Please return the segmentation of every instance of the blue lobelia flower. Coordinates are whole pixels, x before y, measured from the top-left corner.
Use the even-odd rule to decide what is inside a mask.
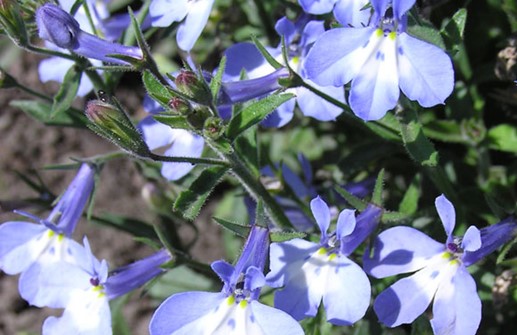
[[[174,157],[192,157],[197,158],[201,156],[204,148],[204,139],[200,136],[183,129],[174,129],[153,119],[152,115],[165,110],[155,101],[147,96],[144,99],[144,109],[151,114],[140,121],[138,127],[142,133],[144,139],[150,150],[166,147],[164,155]],[[162,176],[171,181],[178,180],[190,172],[195,166],[189,163],[175,163],[167,162],[162,164],[161,171]]]
[[[445,52],[436,46],[412,37],[405,32],[407,20],[406,12],[413,6],[415,0],[371,0],[374,11],[370,25],[363,28],[335,28],[324,33],[316,42],[305,60],[305,70],[309,78],[321,85],[341,86],[351,81],[349,104],[356,115],[364,120],[376,120],[382,118],[386,112],[396,106],[401,90],[410,100],[415,100],[424,107],[430,107],[442,103],[452,93],[454,82],[454,73],[451,60]],[[392,7],[387,8],[390,3]]]
[[[258,301],[261,288],[265,283],[263,271],[268,249],[268,229],[257,226],[253,226],[237,264],[233,266],[223,261],[212,262],[212,268],[225,283],[221,293],[199,292],[186,292],[173,295],[163,302],[156,311],[150,323],[150,335],[204,334],[209,335],[251,334],[274,335],[278,334],[291,335],[302,335],[303,331],[299,324],[283,311],[264,305]]]
[[[159,27],[167,27],[174,22],[181,22],[178,28],[176,39],[179,47],[183,50],[189,52],[193,47],[196,41],[199,37],[208,20],[214,1],[215,0],[153,0],[149,8],[149,13],[152,22],[152,26]]]
[[[111,57],[109,55],[117,54],[131,57],[137,59],[141,59],[143,54],[140,48],[131,46],[126,46],[102,39],[81,29],[80,23],[68,13],[58,6],[48,3],[38,8],[36,12],[36,21],[38,28],[40,38],[51,42],[57,46],[68,50],[83,57],[95,59],[106,62],[124,65],[128,64],[127,62],[117,58]]]
[[[222,90],[230,97],[230,101],[240,100],[242,93],[250,92],[255,94],[254,98],[264,94],[266,89],[281,88],[278,84],[278,79],[284,78],[289,74],[283,69],[275,70],[266,60],[254,45],[250,43],[239,43],[226,50],[227,64],[223,78]],[[288,52],[290,66],[305,80],[312,86],[339,101],[344,102],[344,89],[331,86],[323,87],[309,80],[303,69],[303,65],[306,56],[315,41],[324,31],[323,21],[311,21],[309,15],[303,15],[294,23],[284,17],[277,21],[275,28],[279,35],[284,37]],[[296,102],[305,116],[309,116],[321,121],[333,121],[343,110],[320,97],[303,86],[286,90],[296,95],[296,100],[291,99],[284,103],[272,113],[268,117],[262,124],[271,127],[282,127],[292,119]],[[282,61],[282,46],[280,45],[275,48],[268,48],[268,52],[279,61]],[[247,76],[250,80],[239,81],[242,69],[246,71]],[[228,91],[227,85],[233,90]],[[234,85],[229,85],[232,80]]]
[[[367,0],[299,0],[299,2],[305,12],[312,14],[324,14],[333,11],[335,17],[340,24],[344,26],[360,27],[367,25],[371,16],[370,8],[367,8],[367,4],[371,1]]]
[[[46,268],[42,273],[44,280],[43,292],[54,300],[62,302],[61,308],[65,309],[61,317],[50,317],[46,319],[43,325],[42,335],[80,334],[87,335],[95,335],[99,334],[108,335],[112,334],[109,300],[125,294],[142,285],[163,272],[160,266],[171,259],[170,255],[164,250],[158,252],[148,257],[116,270],[112,273],[108,273],[108,266],[106,261],[99,262],[93,255],[86,237],[84,243],[88,259],[82,264],[54,264]]]
[[[517,232],[517,221],[511,218],[494,225],[484,228],[480,231],[474,226],[469,227],[462,238],[452,235],[455,224],[455,211],[453,205],[442,195],[435,200],[435,205],[447,235],[445,244],[437,242],[414,228],[400,226],[388,229],[380,234],[375,241],[373,254],[371,258],[365,252],[364,267],[368,273],[377,278],[382,278],[408,272],[418,271],[415,274],[397,281],[378,296],[374,303],[374,309],[382,323],[390,327],[412,322],[425,311],[434,297],[432,327],[435,334],[475,335],[481,319],[481,302],[476,290],[476,283],[466,268],[513,238]]]
[[[317,197],[311,201],[311,210],[321,231],[321,238],[319,243],[315,243],[301,239],[295,239],[285,242],[271,244],[270,252],[270,263],[271,271],[267,276],[268,283],[274,287],[284,286],[283,290],[275,291],[275,307],[282,309],[298,320],[316,315],[322,299],[326,312],[327,320],[331,323],[338,325],[351,325],[363,317],[369,305],[371,292],[370,283],[364,271],[348,257],[377,226],[382,210],[374,205],[369,205],[356,219],[354,210],[343,210],[338,216],[336,231],[331,234],[327,233],[331,219],[330,209],[321,198]]]
[[[54,263],[64,263],[77,264],[83,262],[86,256],[82,246],[70,238],[73,231],[82,214],[83,208],[88,200],[94,184],[94,169],[87,164],[83,164],[75,177],[50,214],[47,219],[40,219],[29,214],[22,213],[40,223],[34,224],[29,222],[17,221],[6,222],[0,225],[0,269],[9,274],[15,274],[22,273],[19,284],[20,295],[32,305],[53,307],[60,302],[50,301],[41,291],[41,270]]]

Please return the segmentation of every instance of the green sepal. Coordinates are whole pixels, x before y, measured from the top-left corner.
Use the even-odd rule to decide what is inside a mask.
[[[513,125],[509,124],[501,124],[492,128],[488,131],[487,136],[489,143],[489,147],[495,150],[514,153],[517,153],[517,127]]]
[[[383,201],[382,196],[383,192],[384,180],[384,169],[381,169],[378,174],[374,188],[372,198],[372,203],[380,207],[383,207]]]
[[[174,204],[174,210],[182,214],[185,219],[194,220],[198,215],[201,209],[215,186],[217,185],[228,170],[228,167],[215,166],[203,170],[199,176],[195,179],[187,189],[181,192]]]
[[[407,109],[402,113],[401,122],[401,132],[404,145],[410,157],[422,166],[430,167],[434,167],[438,165],[438,153],[435,149],[434,146],[424,134],[423,127],[419,121],[415,111]]]
[[[46,125],[55,126],[64,126],[85,128],[87,122],[87,118],[82,113],[76,112],[72,109],[68,109],[63,113],[57,115],[53,118],[51,117],[52,107],[51,105],[47,103],[29,100],[14,100],[9,103],[10,106],[21,109],[24,112],[30,116]]]
[[[191,130],[192,128],[191,126],[185,117],[180,115],[174,115],[165,113],[161,113],[161,114],[152,115],[154,119],[159,122],[167,125],[174,129],[182,129]]]
[[[368,204],[364,201],[358,198],[354,195],[349,192],[345,189],[341,187],[337,186],[335,189],[350,205],[360,211],[364,211],[366,208]]]
[[[457,49],[459,45],[463,43],[463,38],[467,17],[467,10],[464,8],[460,8],[453,16],[452,18],[445,23],[440,32],[444,39],[445,44],[448,50],[452,50]]]
[[[27,46],[29,42],[29,38],[28,36],[24,18],[23,19],[22,14],[28,10],[25,8],[21,8],[17,0],[10,0],[8,1],[0,1],[0,27],[13,42],[18,46],[23,47]]]
[[[217,71],[215,75],[211,80],[209,85],[212,95],[213,101],[217,101],[218,96],[222,83],[222,79],[226,65],[227,60],[226,56],[223,56],[219,64]]]
[[[251,229],[252,228],[248,225],[243,225],[239,224],[220,218],[214,217],[214,220],[223,227],[229,231],[243,238],[247,238],[245,237],[248,236]]]
[[[407,215],[411,215],[415,214],[418,208],[418,202],[420,194],[420,181],[421,179],[419,174],[416,174],[411,183],[407,189],[402,200],[399,205],[399,212]]]
[[[246,130],[262,121],[269,114],[282,104],[295,96],[294,94],[287,93],[283,94],[274,94],[255,102],[248,106],[232,117],[229,123],[226,133],[227,137],[233,140],[243,133]]]
[[[308,235],[307,234],[302,232],[288,231],[283,231],[279,232],[271,232],[270,234],[270,238],[271,242],[278,242],[276,243],[288,241],[297,238],[304,238]]]
[[[259,51],[264,57],[269,64],[276,70],[281,68],[284,66],[276,60],[267,50],[257,38],[256,36],[252,35],[251,37],[253,42]]]
[[[73,102],[77,95],[77,93],[81,79],[82,73],[78,67],[75,63],[67,72],[61,85],[59,90],[55,96],[53,100],[52,110],[51,114],[51,118],[55,118],[59,115],[63,113],[70,108]]]

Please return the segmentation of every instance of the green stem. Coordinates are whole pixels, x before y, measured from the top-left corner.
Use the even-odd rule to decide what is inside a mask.
[[[238,156],[233,148],[228,151],[229,143],[224,143],[223,145],[205,137],[207,144],[229,163],[235,176],[241,181],[244,187],[253,198],[256,201],[261,200],[266,208],[266,210],[274,223],[279,227],[284,229],[288,229],[292,228],[292,225],[282,209],[272,196],[264,187],[258,178],[251,173],[251,169],[247,167],[244,161]]]
[[[45,55],[50,56],[55,56],[67,59],[74,61],[76,60],[76,57],[72,55],[52,50],[48,49],[40,48],[33,45],[27,45],[25,48],[29,51],[36,53]]]
[[[53,103],[53,99],[43,94],[23,85],[18,84],[18,88],[31,95],[35,96],[51,103]]]
[[[146,158],[148,158],[154,161],[165,162],[185,163],[198,164],[213,165],[226,166],[230,167],[230,164],[227,162],[222,160],[206,158],[181,157],[174,157],[158,155],[151,152]]]

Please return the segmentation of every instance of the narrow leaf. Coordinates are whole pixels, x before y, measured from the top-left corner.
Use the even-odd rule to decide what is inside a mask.
[[[367,203],[353,195],[345,189],[340,187],[336,187],[335,190],[353,207],[360,211],[364,211],[367,206]]]
[[[84,114],[80,113],[73,109],[69,109],[64,112],[57,115],[53,118],[51,117],[52,105],[43,102],[24,100],[15,100],[10,102],[10,106],[18,108],[35,119],[47,125],[77,127],[84,128],[87,123],[87,120]]]
[[[143,72],[142,79],[147,92],[149,96],[158,102],[165,108],[167,108],[168,102],[174,97],[170,92],[150,71],[147,70]]]
[[[262,44],[256,37],[252,35],[252,40],[255,45],[259,51],[264,57],[270,65],[276,69],[280,69],[284,66],[276,60],[267,50]]]
[[[211,167],[204,170],[192,183],[187,189],[181,192],[174,205],[174,210],[182,214],[187,220],[193,220],[196,218],[207,199],[213,189],[219,182],[222,177],[227,172],[228,168],[226,167]]]
[[[411,158],[421,165],[428,167],[435,167],[438,163],[438,154],[433,145],[424,134],[422,125],[419,121],[415,111],[411,110],[405,110],[401,119],[401,132],[404,145]]]
[[[306,234],[302,232],[300,232],[282,231],[284,232],[272,232],[270,235],[271,242],[283,242],[291,240],[295,238],[303,238],[307,235]]]
[[[381,169],[377,177],[373,192],[372,198],[372,202],[377,205],[381,207],[383,202],[382,196],[384,183],[384,169]]]
[[[239,113],[238,113],[231,119],[227,129],[227,135],[230,139],[234,139],[244,132],[246,130],[262,121],[266,116],[272,112],[279,106],[290,99],[295,95],[288,93],[284,94],[278,95],[272,95],[253,103],[245,108]]]
[[[219,224],[231,232],[245,239],[248,235],[251,229],[249,225],[243,225],[239,224],[223,219],[215,217],[214,216],[214,220]]]
[[[420,174],[416,174],[411,183],[407,189],[401,202],[399,205],[399,211],[404,214],[411,215],[415,213],[418,207],[418,203],[420,192],[419,193],[420,179]]]
[[[217,101],[218,94],[221,86],[222,84],[222,76],[223,76],[226,65],[226,61],[227,61],[226,57],[224,56],[221,60],[215,76],[214,76],[210,82],[210,88],[212,95],[214,101]]]
[[[159,122],[167,125],[175,129],[184,129],[191,130],[192,128],[188,122],[185,117],[177,115],[165,114],[157,114],[153,116],[154,119]]]
[[[52,109],[51,118],[55,118],[59,115],[63,113],[70,108],[77,94],[81,78],[82,73],[75,64],[67,72],[62,83],[58,92],[54,98]]]

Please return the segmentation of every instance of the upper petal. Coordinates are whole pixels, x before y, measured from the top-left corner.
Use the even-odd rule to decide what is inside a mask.
[[[441,334],[470,335],[476,334],[478,328],[481,320],[481,302],[477,292],[475,281],[464,266],[451,264],[450,267],[459,267],[454,271],[451,270],[451,275],[441,283],[436,294],[433,306],[433,318],[431,322],[434,334],[441,335]]]
[[[454,229],[456,216],[454,207],[450,201],[442,194],[442,195],[436,198],[435,203],[436,208],[445,230],[446,234],[448,238],[447,243],[449,243],[452,237],[452,233]]]
[[[386,230],[379,234],[374,243],[374,252],[371,258],[367,256],[369,253],[365,252],[363,261],[365,270],[371,275],[377,278],[382,278],[402,273],[411,272],[420,269],[428,264],[433,257],[445,250],[444,245],[432,239],[423,233],[411,227],[398,226]]]
[[[327,235],[327,231],[330,224],[330,210],[327,204],[318,196],[310,202],[310,207],[313,215],[319,227],[321,232],[322,240],[325,240]]]
[[[405,33],[401,33],[398,37],[398,45],[397,49],[398,57],[398,63],[400,82],[400,87],[403,92],[409,99],[418,101],[423,107],[430,107],[439,104],[443,104],[445,100],[452,92],[454,85],[454,72],[451,59],[443,50],[434,45],[417,39]]]
[[[187,14],[187,6],[188,0],[153,0],[150,5],[149,10],[149,14],[151,18],[152,22],[152,26],[159,27],[165,27],[169,26],[173,22],[178,22],[182,20]]]

